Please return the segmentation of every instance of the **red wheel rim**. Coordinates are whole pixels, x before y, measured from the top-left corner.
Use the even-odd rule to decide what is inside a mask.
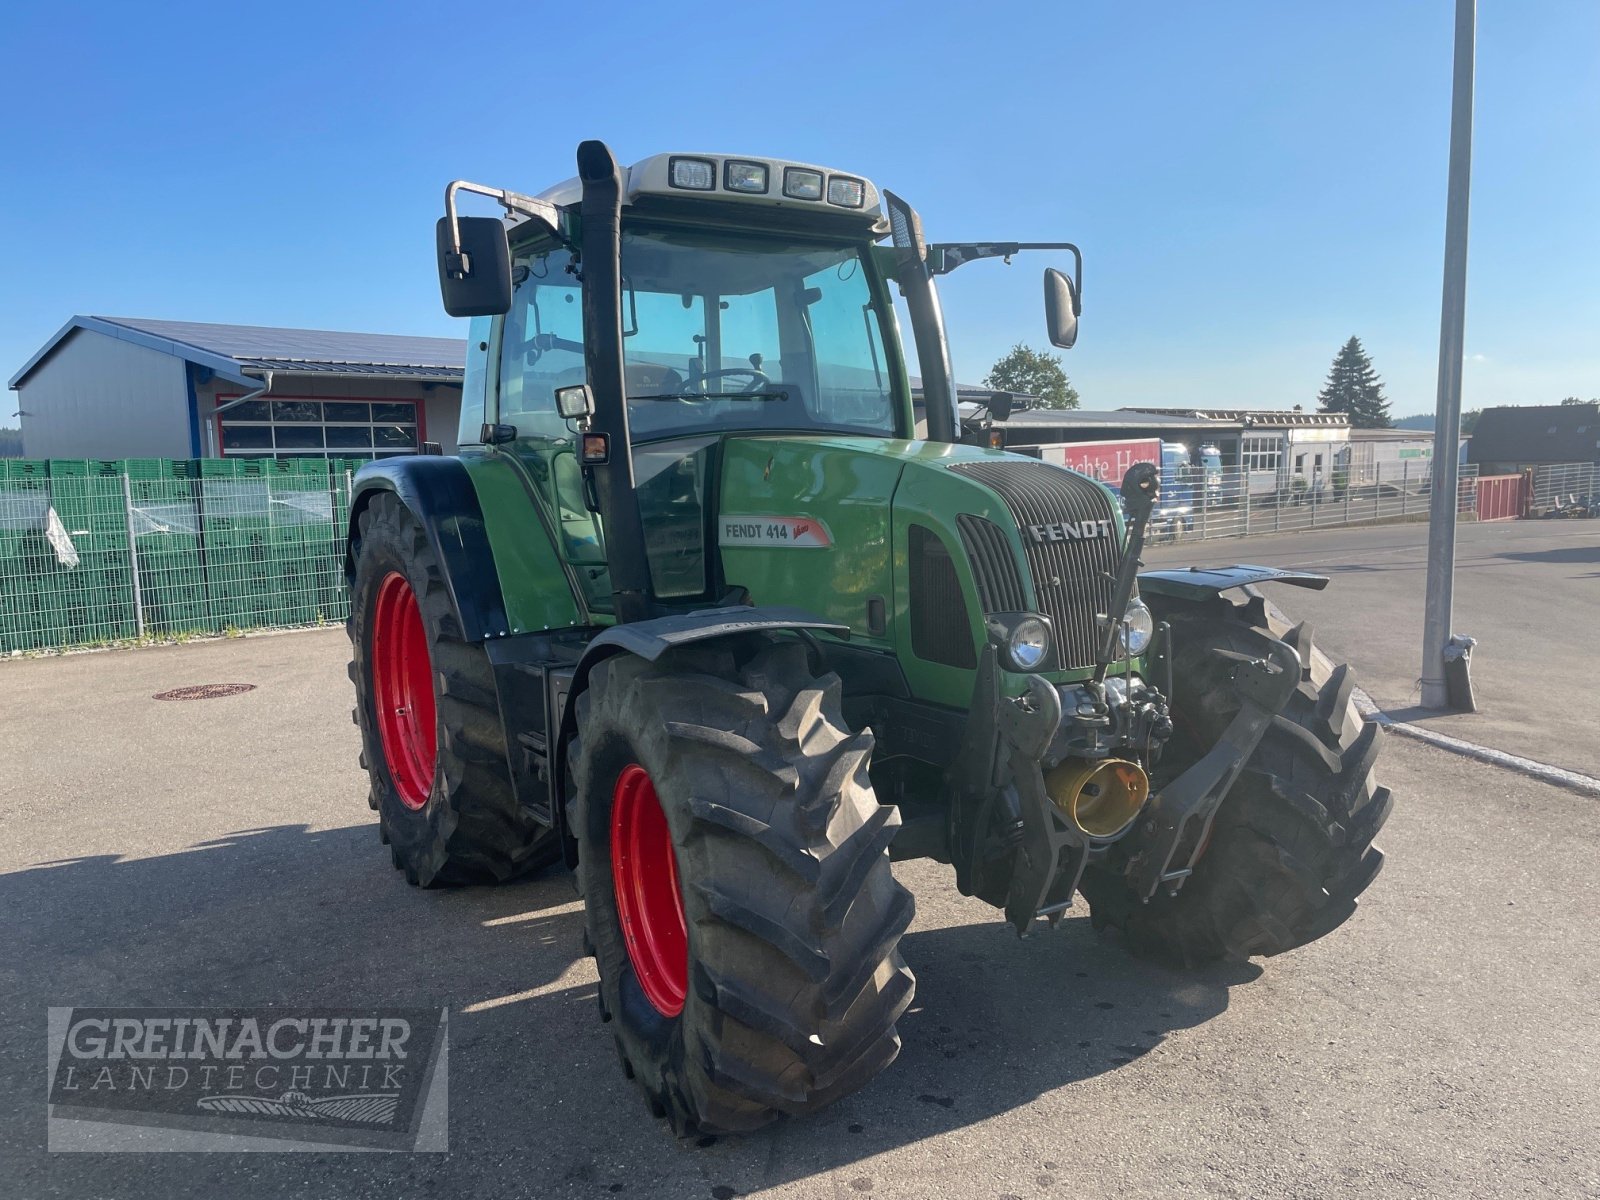
[[[610,836],[613,878],[621,927],[633,969],[648,1000],[665,1017],[675,1017],[682,1011],[687,990],[687,931],[674,849],[667,821],[648,773],[636,763],[623,769],[614,787]]]
[[[387,768],[399,799],[406,808],[417,811],[427,803],[434,779],[437,738],[434,687],[426,634],[414,591],[404,576],[392,571],[381,582],[376,600],[370,657],[376,715]]]

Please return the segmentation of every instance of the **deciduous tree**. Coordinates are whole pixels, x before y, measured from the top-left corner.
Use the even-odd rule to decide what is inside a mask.
[[[1079,405],[1079,394],[1071,385],[1058,355],[1035,351],[1020,343],[994,364],[984,381],[985,386],[1037,397],[1037,407],[1049,409],[1076,409]]]

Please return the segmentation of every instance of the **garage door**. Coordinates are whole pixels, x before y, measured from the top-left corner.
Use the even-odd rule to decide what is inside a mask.
[[[228,457],[299,457],[378,458],[417,453],[421,438],[420,403],[412,401],[350,399],[337,401],[286,397],[247,401],[219,414],[221,452]],[[219,403],[227,403],[227,397],[219,397]]]

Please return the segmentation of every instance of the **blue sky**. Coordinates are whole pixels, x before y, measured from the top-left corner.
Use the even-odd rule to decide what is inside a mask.
[[[1398,416],[1433,408],[1448,125],[1452,4],[1429,2],[1008,3],[574,4],[160,4],[154,5],[13,3],[0,20],[7,61],[0,133],[0,227],[8,244],[0,280],[0,367],[9,375],[73,312],[446,335],[465,332],[439,309],[431,237],[443,183],[458,175],[532,192],[570,175],[577,141],[602,136],[625,162],[667,149],[709,149],[815,161],[866,174],[919,206],[931,238],[1072,239],[1085,247],[1085,312],[1078,345],[1064,360],[1085,405],[1310,406],[1338,345],[1355,333],[1371,352]],[[1593,0],[1487,1],[1480,15],[1465,404],[1547,403],[1600,390],[1600,7]],[[974,381],[1016,340],[1044,345],[1037,260],[972,265],[944,282],[957,376]]]

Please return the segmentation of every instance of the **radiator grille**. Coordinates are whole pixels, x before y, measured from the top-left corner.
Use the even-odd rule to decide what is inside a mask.
[[[969,669],[977,664],[969,617],[956,566],[940,537],[922,525],[911,524],[908,537],[909,569],[909,606],[912,648],[918,659]]]
[[[1094,662],[1097,638],[1097,615],[1105,613],[1111,600],[1113,581],[1121,555],[1111,498],[1100,485],[1074,472],[1042,462],[1014,461],[953,464],[950,469],[992,489],[1001,497],[1018,523],[1040,610],[1051,619],[1056,632],[1059,665],[1064,668],[1087,666]],[[1030,533],[1030,527],[1087,521],[1112,521],[1113,535],[1085,539],[1037,540]],[[971,545],[967,553],[977,561]]]
[[[1025,611],[1028,606],[1022,579],[1016,560],[1003,530],[994,523],[976,515],[963,513],[957,516],[957,526],[972,569],[981,605],[985,614]]]

